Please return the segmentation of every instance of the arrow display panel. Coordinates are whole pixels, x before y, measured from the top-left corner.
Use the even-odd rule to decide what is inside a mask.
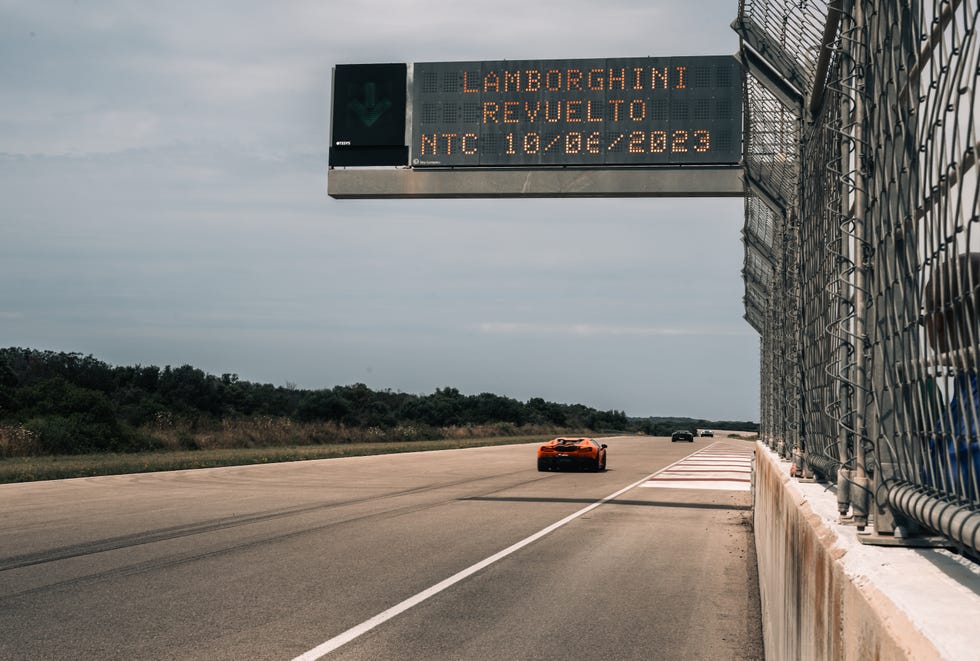
[[[334,68],[332,134],[329,161],[332,166],[407,165],[408,153],[405,137],[407,97],[407,65],[403,63],[390,64],[372,64],[338,65]]]
[[[740,64],[732,56],[695,56],[687,57],[554,60],[520,60],[413,64],[411,167],[631,166],[734,164],[741,160],[742,88]]]

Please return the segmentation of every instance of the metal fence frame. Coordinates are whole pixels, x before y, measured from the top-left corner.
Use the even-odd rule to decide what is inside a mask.
[[[940,543],[980,556],[980,448],[978,438],[977,358],[980,354],[980,179],[977,161],[980,114],[980,9],[976,0],[741,0],[733,28],[741,38],[740,54],[745,70],[745,320],[760,333],[760,439],[793,463],[796,475],[835,482],[842,522],[856,524],[869,543]]]

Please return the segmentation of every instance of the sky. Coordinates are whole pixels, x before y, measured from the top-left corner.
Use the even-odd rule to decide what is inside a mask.
[[[622,410],[629,415],[758,420],[759,336],[742,318],[743,202],[739,199],[335,200],[327,196],[331,69],[335,64],[734,54],[739,43],[730,26],[737,12],[737,0],[603,0],[456,2],[425,0],[134,2],[126,0],[0,0],[0,346],[84,353],[114,365],[192,365],[212,374],[235,373],[243,380],[312,389],[363,383],[374,389],[426,394],[442,387]]]

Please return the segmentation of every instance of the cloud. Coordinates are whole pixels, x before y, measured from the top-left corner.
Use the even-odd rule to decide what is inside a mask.
[[[441,386],[582,403],[640,414],[718,411],[744,418],[754,410],[758,341],[741,317],[741,201],[732,199],[420,200],[335,201],[326,196],[331,67],[339,63],[680,55],[736,52],[738,38],[728,26],[738,9],[735,0],[680,3],[666,0],[444,2],[440,0],[266,3],[254,0],[149,4],[117,0],[87,0],[74,3],[0,0],[0,90],[0,281],[0,324],[4,343],[93,354],[114,364],[190,363],[214,373],[233,371],[254,380],[322,387],[369,378],[373,387],[422,392]],[[709,365],[713,380],[679,385],[677,379]],[[663,369],[679,375],[665,383]]]
[[[703,337],[744,336],[753,336],[753,331],[740,328],[706,328],[671,326],[632,326],[580,323],[558,324],[515,322],[481,322],[474,327],[478,332],[489,335],[522,336],[563,336],[588,338],[609,337],[644,337],[667,336]]]
[[[176,0],[161,7],[115,0],[72,3],[6,2],[0,29],[0,60],[18,65],[0,67],[0,86],[6,93],[0,112],[0,151],[29,154],[97,153],[205,139],[293,149],[326,145],[331,66],[342,62],[398,62],[700,54],[706,42],[715,44],[715,53],[735,53],[738,38],[723,19],[705,22],[705,3],[648,2],[613,0],[600,4],[583,0],[531,3],[515,0],[488,3],[423,0],[393,3],[381,0],[364,0],[341,3],[310,0],[281,4],[252,1],[202,3]],[[717,0],[713,4],[735,16],[735,0]]]

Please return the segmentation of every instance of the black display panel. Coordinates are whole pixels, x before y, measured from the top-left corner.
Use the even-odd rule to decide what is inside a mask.
[[[686,57],[553,60],[520,60],[414,64],[411,163],[412,167],[600,166],[710,164],[732,164],[741,161],[742,117],[742,89],[740,65],[733,56],[694,56]]]
[[[367,64],[337,65],[334,70],[332,132],[329,162],[335,166],[362,165],[408,165],[408,148],[405,142],[407,95],[407,65],[403,63],[390,64]]]

